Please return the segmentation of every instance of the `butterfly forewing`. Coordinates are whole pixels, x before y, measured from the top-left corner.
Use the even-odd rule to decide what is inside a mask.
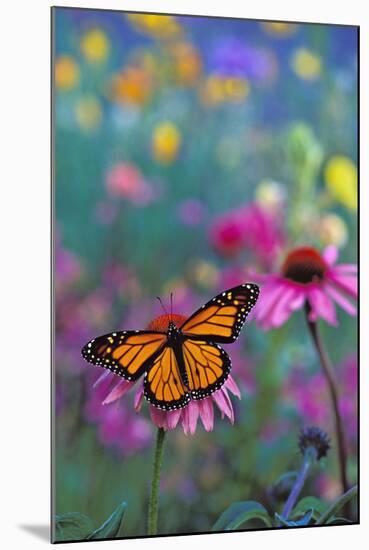
[[[145,374],[144,385],[144,395],[148,401],[157,407],[168,410],[172,410],[180,408],[188,404],[190,399],[189,393],[183,381],[175,352],[172,347],[165,347],[161,353],[155,358],[151,367]]]
[[[247,283],[221,293],[206,304],[183,323],[175,333],[175,339],[172,332],[138,331],[127,331],[110,333],[92,340],[82,349],[82,355],[90,363],[101,366],[130,381],[135,381],[145,372],[144,393],[146,399],[156,407],[167,410],[174,410],[186,406],[191,399],[204,399],[220,388],[226,380],[231,369],[231,362],[229,356],[217,343],[233,343],[237,338],[248,314],[257,301],[259,289],[255,284]]]
[[[247,283],[223,292],[208,302],[188,319],[183,324],[180,328],[184,335],[202,339],[203,338],[222,343],[231,343],[236,340],[245,321],[250,311],[255,304],[259,294],[259,289],[257,285],[251,283]]]
[[[155,356],[167,341],[167,336],[163,333],[144,331],[126,331],[112,333],[99,337],[90,341],[82,350],[82,356],[89,362],[95,365],[103,367],[128,380],[135,381],[141,376],[152,362]]]
[[[216,344],[205,341],[186,339],[182,346],[184,363],[188,381],[187,383],[192,399],[201,399],[210,395],[221,387],[228,377],[231,367],[231,362],[229,356],[221,347]]]

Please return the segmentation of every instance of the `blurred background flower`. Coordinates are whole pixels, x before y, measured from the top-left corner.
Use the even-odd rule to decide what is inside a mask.
[[[74,88],[79,82],[80,74],[79,67],[75,60],[71,57],[66,55],[61,55],[57,60],[55,66],[55,85],[58,90],[68,91]]]
[[[340,252],[341,301],[357,278],[349,266],[357,263],[357,33],[355,27],[114,12],[57,8],[55,22],[55,161],[57,242],[55,251],[56,325],[55,359],[57,420],[56,425],[56,512],[80,510],[99,524],[123,498],[129,502],[129,521],[125,522],[126,536],[144,535],[148,476],[154,431],[148,406],[134,412],[134,391],[104,406],[102,402],[119,381],[109,377],[93,388],[100,373],[82,360],[80,350],[89,339],[112,330],[141,329],[162,310],[154,297],[160,295],[168,308],[172,291],[175,309],[187,316],[218,292],[264,274],[278,273],[289,250],[307,246],[320,250],[333,244]],[[332,432],[325,406],[327,397],[317,372],[317,365],[300,315],[295,315],[277,330],[262,333],[250,319],[237,342],[227,348],[242,399],[232,399],[232,427],[226,422],[211,423],[211,416],[205,416],[205,429],[198,429],[204,418],[197,410],[185,430],[192,431],[197,417],[196,437],[190,439],[178,428],[170,432],[163,479],[166,488],[162,528],[166,533],[207,531],[230,501],[258,500],[272,510],[267,490],[282,472],[294,467],[295,434],[303,424],[314,423]],[[324,338],[342,388],[340,405],[350,446],[349,477],[354,484],[356,476],[356,322],[341,307],[336,310],[338,329],[321,323]],[[330,453],[315,490],[320,498],[333,498],[339,489],[334,453]],[[325,317],[330,309],[320,304]]]
[[[154,158],[162,164],[171,164],[176,158],[178,154],[181,143],[181,134],[177,127],[172,122],[162,122],[154,128],[152,140],[152,149]]]
[[[324,175],[327,188],[332,197],[349,209],[357,210],[357,170],[356,166],[351,159],[344,156],[337,155],[330,158],[325,168]]]
[[[110,42],[107,36],[104,31],[98,28],[95,28],[90,30],[83,35],[81,39],[81,50],[86,60],[91,63],[98,63],[102,62],[106,60],[110,52]]]

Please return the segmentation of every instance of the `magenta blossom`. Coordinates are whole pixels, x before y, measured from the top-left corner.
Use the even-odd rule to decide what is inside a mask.
[[[210,241],[214,249],[221,255],[228,257],[237,257],[241,252],[246,251],[254,256],[262,266],[269,268],[285,241],[285,237],[281,226],[282,218],[277,212],[264,208],[257,204],[251,203],[236,209],[228,212],[218,217],[210,228]]]
[[[356,315],[356,308],[352,301],[357,300],[357,265],[349,264],[336,265],[338,253],[336,247],[328,246],[322,254],[310,247],[297,248],[289,253],[282,266],[280,273],[260,276],[260,280],[262,288],[259,301],[255,309],[255,316],[261,327],[267,330],[281,326],[289,319],[293,312],[307,305],[309,312],[309,321],[316,321],[320,317],[335,327],[337,323],[335,304],[339,306],[352,316]]]

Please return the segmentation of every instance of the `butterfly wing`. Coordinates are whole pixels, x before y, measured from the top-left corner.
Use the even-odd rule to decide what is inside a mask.
[[[236,340],[245,321],[249,312],[256,303],[259,293],[259,289],[256,284],[246,283],[223,292],[208,302],[197,311],[188,319],[183,324],[180,328],[183,334],[189,337],[203,338],[222,343],[231,343]]]
[[[145,331],[125,331],[123,332],[116,332],[101,336],[88,342],[82,350],[82,355],[89,363],[109,369],[114,373],[130,381],[135,381],[141,376],[155,356],[167,341],[167,337],[164,333]]]
[[[172,347],[165,347],[155,359],[150,369],[146,372],[144,380],[144,394],[147,400],[158,408],[169,410],[179,409],[188,404],[190,400],[189,393],[182,379],[179,366],[176,355]]]
[[[187,380],[186,381],[187,386],[190,391],[191,398],[196,399],[202,399],[210,395],[221,387],[228,377],[231,367],[231,361],[227,353],[219,345],[203,340],[198,340],[186,339],[182,345],[183,357]]]

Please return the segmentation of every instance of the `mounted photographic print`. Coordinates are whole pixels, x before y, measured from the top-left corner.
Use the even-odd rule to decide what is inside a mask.
[[[52,542],[60,542],[292,528],[358,524],[358,348],[357,287],[358,237],[358,26],[145,13],[60,7],[52,9],[53,282]]]

